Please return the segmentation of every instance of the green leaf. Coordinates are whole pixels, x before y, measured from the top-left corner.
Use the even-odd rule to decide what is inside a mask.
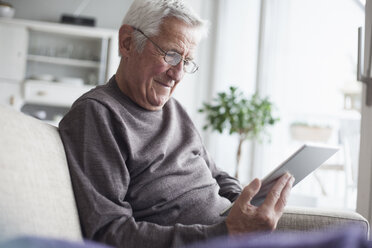
[[[273,116],[273,111],[274,107],[268,97],[261,98],[257,93],[248,98],[236,87],[231,86],[227,92],[219,92],[215,98],[209,103],[203,103],[203,107],[198,110],[201,113],[205,114],[207,123],[203,128],[205,129],[210,128],[214,131],[221,133],[225,130],[228,130],[230,134],[236,133],[245,138],[257,139],[261,138],[258,136],[265,134],[267,127],[273,125],[279,121],[279,118]]]

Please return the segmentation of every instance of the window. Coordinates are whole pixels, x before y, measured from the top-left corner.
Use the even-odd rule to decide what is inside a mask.
[[[356,199],[356,187],[360,132],[360,99],[361,85],[356,80],[357,46],[357,29],[364,24],[364,6],[359,1],[347,0],[297,0],[275,1],[237,1],[220,1],[215,56],[219,59],[215,63],[213,78],[213,92],[224,90],[230,85],[237,85],[248,94],[258,91],[262,95],[268,96],[276,105],[281,121],[271,131],[271,143],[253,143],[245,145],[243,159],[244,167],[241,180],[245,184],[255,177],[263,177],[280,163],[304,142],[315,142],[341,146],[341,150],[319,169],[294,188],[290,201],[292,205],[355,209]],[[234,136],[212,134],[207,145],[218,165],[233,175],[235,153],[237,142]],[[248,12],[242,17],[236,14],[243,8]],[[242,61],[233,64],[228,61]]]

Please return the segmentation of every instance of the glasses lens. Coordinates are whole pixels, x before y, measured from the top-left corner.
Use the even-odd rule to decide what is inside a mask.
[[[185,60],[184,63],[184,68],[185,72],[189,73],[193,73],[197,71],[198,70],[198,66],[192,61],[189,61]]]
[[[179,65],[177,64],[181,61],[182,57],[179,53],[172,51],[168,51],[165,55],[164,60],[169,64],[173,66]]]
[[[169,51],[165,53],[164,60],[169,64],[173,66],[174,66],[178,65],[181,61],[182,60],[182,56],[178,53],[173,51]],[[186,60],[184,60],[184,71],[188,73],[193,73],[197,71],[198,70],[198,66],[192,61]]]

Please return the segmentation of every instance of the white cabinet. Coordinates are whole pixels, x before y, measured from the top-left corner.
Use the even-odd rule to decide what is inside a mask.
[[[0,23],[0,78],[4,80],[14,80],[19,81],[23,79],[25,72],[28,38],[28,34],[25,26],[14,24],[6,24]]]
[[[22,111],[41,119],[51,120],[58,119],[68,110],[73,102],[81,95],[93,87],[106,83],[115,72],[119,64],[117,31],[97,28],[62,24],[13,19],[0,19],[0,102],[20,107]],[[9,87],[13,82],[17,87]]]
[[[58,83],[63,83],[67,80],[73,79],[76,81],[80,80],[82,84],[96,85],[105,83],[107,78],[107,59],[109,43],[113,41],[113,37],[101,36],[96,37],[86,36],[79,34],[63,33],[45,30],[40,30],[36,27],[29,28],[29,39],[26,72],[25,79],[42,79],[46,77],[51,80]]]
[[[86,85],[81,86],[77,86],[61,84],[54,84],[54,85],[44,81],[29,80],[24,86],[24,99],[26,99],[28,104],[37,104],[53,106],[58,106],[63,107],[68,106],[80,96],[92,88],[92,86]]]
[[[21,85],[17,84],[12,81],[10,81],[0,80],[0,104],[5,105],[11,106],[18,110],[22,107],[23,103],[22,97],[21,92],[22,94]]]

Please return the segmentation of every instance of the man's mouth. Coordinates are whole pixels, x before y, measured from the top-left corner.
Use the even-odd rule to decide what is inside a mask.
[[[154,80],[155,82],[165,87],[172,88],[174,84],[173,82],[165,83],[164,83],[160,81]]]

